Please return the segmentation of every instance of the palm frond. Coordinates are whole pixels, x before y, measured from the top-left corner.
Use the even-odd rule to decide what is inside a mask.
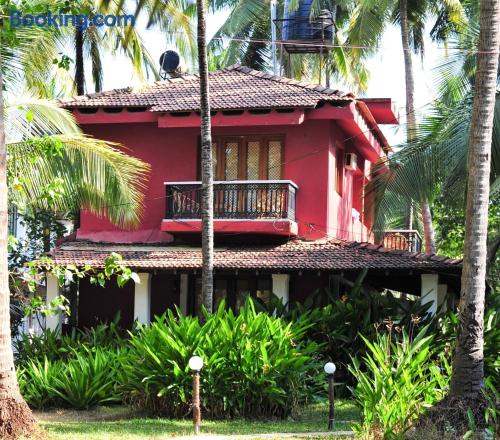
[[[29,137],[42,136],[49,134],[63,133],[72,135],[81,133],[80,129],[69,112],[58,106],[56,102],[52,100],[38,99],[28,95],[9,99],[5,104],[4,108],[5,114],[5,122],[7,129],[7,142],[15,142]]]
[[[78,208],[86,209],[99,217],[106,217],[114,224],[124,228],[129,228],[137,225],[141,218],[143,206],[143,193],[146,183],[149,166],[138,159],[128,156],[117,149],[117,145],[77,134],[73,135],[58,135],[30,138],[20,142],[8,144],[8,166],[10,178],[16,180],[10,195],[13,202],[19,205],[33,209],[48,209],[58,212],[75,212]]]

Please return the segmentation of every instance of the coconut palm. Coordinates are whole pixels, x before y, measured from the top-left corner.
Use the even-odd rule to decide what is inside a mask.
[[[449,48],[451,55],[436,69],[437,85],[439,96],[426,110],[426,116],[420,120],[412,142],[401,145],[399,151],[373,171],[375,177],[370,184],[369,191],[375,193],[373,199],[377,201],[375,229],[381,231],[388,227],[403,227],[406,208],[408,201],[433,200],[439,195],[458,207],[465,205],[468,142],[474,92],[474,77],[476,69],[475,51],[478,45],[479,33],[478,15],[471,13],[467,31],[458,37],[450,40]],[[500,193],[500,95],[495,106],[494,132],[492,146],[491,192],[494,197]],[[418,208],[414,214],[415,221],[419,221],[420,215]],[[391,172],[380,172],[387,166]]]
[[[10,342],[8,272],[7,263],[7,197],[11,195],[11,201],[31,209],[50,209],[66,212],[85,207],[97,215],[108,217],[113,223],[125,227],[135,225],[140,217],[142,209],[142,190],[145,180],[146,165],[138,160],[127,156],[106,142],[84,137],[70,115],[50,102],[31,100],[17,100],[0,108],[0,313],[2,317],[0,327],[0,438],[9,438],[10,432],[25,433],[33,422],[30,412],[21,397],[17,385]],[[16,139],[11,142],[5,143],[5,134],[15,134]],[[0,102],[3,102],[3,90],[0,94]],[[25,117],[20,116],[20,107]],[[21,129],[24,135],[18,136]],[[7,180],[10,184],[7,191]]]
[[[86,92],[86,77],[91,76],[95,91],[101,91],[103,82],[104,70],[102,60],[105,53],[125,55],[130,61],[136,75],[141,81],[150,75],[158,78],[157,61],[152,59],[136,27],[108,26],[83,28],[70,26],[66,27],[44,29],[47,35],[43,53],[44,57],[36,57],[35,61],[30,54],[21,54],[20,59],[24,64],[25,79],[28,87],[40,96],[50,97],[54,95],[54,83],[58,92],[64,94],[76,92],[80,95]],[[192,22],[196,8],[191,0],[167,0],[156,3],[152,0],[143,0],[140,6],[151,16],[147,26],[155,26],[164,31],[166,44],[174,44],[185,59],[189,61],[195,57],[196,51]],[[44,7],[74,15],[85,14],[92,18],[95,14],[107,15],[135,15],[128,9],[129,3],[119,0],[80,0],[76,2],[36,0],[32,0],[27,4],[23,1],[23,12],[28,7],[37,8]],[[74,55],[69,58],[66,54],[68,47],[74,47]],[[85,59],[90,61],[90,73],[85,71]],[[74,74],[71,74],[71,64],[74,60]]]
[[[0,438],[16,438],[22,434],[29,434],[33,427],[34,419],[19,392],[13,361],[12,348],[10,340],[8,270],[7,262],[8,200],[24,207],[73,211],[79,208],[85,208],[97,215],[106,216],[117,225],[130,227],[138,222],[142,209],[142,189],[145,182],[145,172],[148,168],[143,162],[127,156],[118,150],[115,145],[84,136],[70,114],[53,103],[32,98],[11,98],[8,104],[4,104],[4,94],[10,97],[17,95],[24,80],[21,68],[24,60],[29,60],[28,65],[34,68],[44,55],[43,49],[47,43],[50,48],[50,34],[36,28],[21,28],[16,30],[4,28],[0,34],[1,41],[0,54],[0,271]],[[37,80],[43,80],[45,73],[32,70]],[[42,54],[39,58],[33,52],[33,47],[37,47]]]
[[[227,9],[231,11],[227,19],[216,33],[210,44],[212,51],[221,52],[219,64],[226,66],[236,63],[240,63],[259,70],[266,70],[270,68],[271,50],[271,16],[269,2],[257,0],[210,0],[209,5],[215,11]],[[282,70],[285,75],[295,78],[327,83],[332,80],[336,80],[348,85],[354,90],[365,90],[368,82],[368,73],[362,62],[359,51],[341,47],[334,47],[327,51],[322,58],[317,54],[295,54],[290,57],[282,56]],[[335,2],[335,8],[330,0],[315,0],[312,4],[311,10],[312,18],[323,9],[334,10],[335,14],[335,33],[334,40],[335,46],[348,45],[347,29],[349,25],[349,18],[354,6],[355,2],[350,0],[346,0]],[[293,13],[298,7],[300,2],[296,0],[279,0],[277,6],[277,19],[284,18],[286,8]]]
[[[490,185],[490,171],[493,134],[493,124],[497,86],[498,64],[498,50],[500,46],[500,3],[496,0],[482,0],[480,10],[480,31],[475,82],[475,92],[469,138],[466,222],[463,269],[462,273],[456,348],[453,364],[453,371],[451,385],[451,394],[462,398],[479,397],[484,377],[483,347],[484,343],[483,330],[486,270],[488,209]]]
[[[414,101],[415,88],[412,61],[412,52],[424,54],[424,39],[425,25],[428,19],[433,18],[434,22],[431,35],[435,41],[444,41],[455,31],[462,30],[467,20],[463,6],[459,0],[452,0],[445,2],[441,2],[434,0],[419,0],[410,2],[406,0],[381,0],[374,2],[370,0],[360,0],[353,10],[349,34],[351,44],[361,47],[377,47],[387,24],[392,23],[398,23],[400,28],[405,71],[406,97],[407,143],[412,143],[415,137],[416,127],[416,119]],[[435,252],[434,230],[433,232],[431,213],[428,198],[419,199],[421,216],[424,230],[426,252],[431,253]],[[412,211],[413,205],[410,201],[406,222],[406,227],[411,229],[413,216]]]
[[[207,311],[212,313],[213,295],[213,255],[214,249],[213,214],[213,177],[212,154],[211,121],[209,96],[208,63],[206,33],[206,14],[204,0],[197,0],[198,30],[197,41],[198,39],[198,61],[200,81],[200,101],[201,123],[201,166],[202,188],[201,213],[202,221],[202,290],[203,302]]]
[[[50,210],[57,212],[76,212],[81,208],[85,208],[96,215],[106,217],[113,223],[123,228],[132,227],[139,222],[142,212],[143,190],[145,183],[148,166],[139,160],[129,156],[118,150],[119,145],[84,136],[70,114],[58,107],[54,102],[22,97],[5,104],[5,110],[8,157],[7,161],[11,201],[22,208]]]

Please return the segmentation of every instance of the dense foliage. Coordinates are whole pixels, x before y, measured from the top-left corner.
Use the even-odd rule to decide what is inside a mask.
[[[362,409],[363,422],[354,426],[358,433],[373,434],[392,439],[405,432],[424,410],[426,406],[430,406],[442,398],[447,389],[451,371],[451,367],[444,353],[438,353],[433,345],[433,336],[426,336],[427,328],[423,328],[414,339],[403,329],[400,335],[394,335],[391,330],[386,334],[379,334],[373,343],[363,337],[369,352],[361,359],[353,359],[353,364],[349,368],[358,381],[357,385],[354,389],[354,396],[357,403]]]
[[[421,327],[430,324],[435,328],[438,320],[434,320],[427,314],[430,304],[422,305],[417,301],[408,301],[394,295],[390,291],[382,293],[362,288],[363,273],[358,279],[351,290],[337,299],[330,291],[318,291],[309,297],[302,303],[289,304],[288,310],[277,297],[273,297],[270,303],[266,305],[259,303],[260,307],[269,313],[295,322],[304,320],[311,323],[307,330],[307,338],[319,344],[321,353],[319,358],[332,361],[337,365],[336,381],[341,384],[337,391],[344,395],[351,395],[346,386],[354,386],[357,380],[348,369],[353,357],[362,357],[367,349],[363,337],[373,341],[376,337],[379,326],[393,325],[405,328],[418,325]]]
[[[202,372],[202,405],[204,413],[212,417],[286,417],[294,413],[298,405],[311,400],[324,380],[318,371],[320,366],[314,359],[318,344],[305,340],[305,333],[310,325],[307,320],[291,323],[264,313],[256,312],[252,301],[248,300],[237,316],[221,304],[216,313],[206,317],[202,325],[196,317],[185,317],[170,311],[149,326],[140,326],[130,333],[129,338],[122,338],[116,326],[100,326],[90,331],[82,332],[75,331],[70,335],[59,338],[51,331],[40,337],[25,336],[17,342],[19,383],[24,396],[32,407],[63,406],[83,408],[98,404],[114,402],[128,402],[152,413],[181,417],[189,414],[192,373],[188,366],[188,359],[195,354],[203,357],[205,366]]]
[[[121,379],[124,394],[127,400],[153,412],[171,416],[182,416],[189,413],[192,374],[188,367],[188,359],[195,354],[201,356],[206,364],[202,372],[202,405],[204,413],[212,417],[259,417],[263,416],[285,417],[293,413],[299,404],[307,401],[315,390],[313,377],[317,377],[317,366],[312,357],[317,352],[317,344],[303,340],[305,333],[310,324],[306,322],[290,323],[264,313],[256,313],[252,300],[248,300],[237,316],[221,304],[215,314],[205,316],[205,322],[202,326],[196,317],[177,317],[170,311],[150,326],[141,327],[130,339],[131,348],[123,365]]]
[[[98,348],[93,350],[81,346],[78,351],[75,350],[69,361],[61,360],[50,361],[45,357],[43,361],[37,360],[29,361],[18,369],[18,378],[21,392],[25,399],[32,407],[41,408],[56,406],[68,406],[79,409],[87,408],[100,404],[118,403],[122,400],[117,380],[117,371],[120,361],[119,352],[115,352]]]

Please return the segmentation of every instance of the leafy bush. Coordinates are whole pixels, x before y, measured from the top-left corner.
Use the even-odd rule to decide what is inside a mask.
[[[116,371],[117,367],[118,354],[108,350],[97,349],[93,350],[83,349],[82,352],[75,352],[69,361],[60,360],[50,361],[45,357],[43,361],[37,360],[30,361],[18,369],[18,378],[21,392],[30,406],[37,408],[43,408],[51,406],[68,406],[80,409],[86,408],[100,404],[116,403],[121,401],[121,397],[116,380],[117,375]]]
[[[22,366],[18,366],[17,371],[18,380],[21,393],[29,405],[35,408],[44,408],[57,405],[59,401],[54,388],[57,379],[61,376],[64,364],[60,361],[56,362],[52,362],[45,358],[41,361],[37,359],[28,362]]]
[[[359,433],[380,435],[384,438],[401,438],[403,434],[427,407],[440,400],[448,389],[451,367],[445,355],[432,350],[433,336],[425,336],[429,328],[425,327],[412,340],[403,329],[399,338],[395,338],[391,331],[384,335],[379,334],[373,343],[363,337],[368,350],[361,363],[359,359],[353,359],[353,364],[349,368],[351,372],[359,381],[353,392],[356,403],[362,409],[363,423],[354,425],[354,429]]]
[[[19,366],[35,360],[42,362],[46,359],[52,361],[71,358],[76,354],[86,350],[86,349],[105,348],[113,349],[122,347],[126,344],[123,332],[118,326],[119,316],[114,321],[108,324],[101,324],[89,329],[82,330],[74,328],[69,334],[61,336],[59,332],[48,329],[39,336],[27,334],[20,335],[14,342],[14,346],[16,354],[16,361]]]
[[[289,321],[300,321],[304,319],[312,324],[307,330],[306,337],[320,345],[320,357],[324,360],[332,360],[337,365],[336,380],[348,386],[355,386],[357,378],[348,372],[352,357],[362,358],[367,349],[363,336],[369,340],[375,340],[377,333],[377,327],[386,323],[404,328],[431,325],[434,330],[437,326],[438,320],[432,318],[427,314],[430,304],[421,305],[418,301],[405,301],[389,292],[382,294],[361,287],[366,270],[358,278],[349,292],[340,299],[327,290],[315,292],[302,303],[295,303],[287,309],[278,297],[273,297],[269,304],[259,303],[259,308],[270,314],[280,316]],[[338,391],[343,395],[350,394],[346,387],[339,387]]]
[[[211,417],[259,417],[263,416],[285,417],[291,414],[299,404],[311,398],[318,379],[317,365],[312,358],[318,347],[315,343],[304,341],[304,335],[310,324],[303,320],[298,323],[287,323],[279,318],[256,312],[252,302],[249,298],[237,316],[222,303],[215,314],[205,316],[206,321],[202,326],[196,317],[184,317],[180,312],[176,315],[170,311],[149,326],[142,326],[130,339],[131,350],[122,358],[121,383],[126,400],[150,411],[173,417],[185,416],[190,410],[192,372],[188,369],[188,359],[195,354],[201,356],[205,363],[201,376],[202,384],[202,405],[204,413]]]

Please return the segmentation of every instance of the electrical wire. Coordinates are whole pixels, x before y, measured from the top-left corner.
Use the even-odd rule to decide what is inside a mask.
[[[293,158],[286,161],[283,161],[268,168],[271,169],[278,168],[291,163],[302,160],[320,153],[329,150],[330,146],[318,149]],[[200,187],[183,191],[176,191],[176,195],[168,195],[144,198],[143,201],[150,201],[163,200],[180,195],[204,190],[200,185]],[[370,132],[378,127],[373,127],[339,141],[344,144],[351,140]],[[402,115],[405,117],[422,109],[431,104],[432,100],[416,108],[412,112],[408,112]],[[125,203],[105,206],[103,209],[107,209],[115,207],[130,205],[133,202],[127,202]],[[236,180],[225,180],[223,184],[228,184],[240,181]],[[182,185],[182,182],[177,182],[181,185]],[[192,202],[196,202],[193,199]]]
[[[279,46],[297,46],[306,47],[351,49],[381,51],[389,51],[388,49],[379,45],[375,46],[340,44],[326,43],[308,42],[305,40],[276,40],[274,43],[271,39],[239,37],[227,37],[229,36],[219,37],[215,36],[211,38],[211,40],[226,41],[231,41],[249,44],[255,43],[262,44],[275,44]],[[471,54],[500,54],[500,50],[481,51],[471,48],[436,46],[434,48],[448,52],[450,51],[463,52]],[[167,31],[166,34],[173,35],[185,35],[184,32]],[[400,50],[413,52],[413,49],[409,48],[399,48],[398,53]]]

